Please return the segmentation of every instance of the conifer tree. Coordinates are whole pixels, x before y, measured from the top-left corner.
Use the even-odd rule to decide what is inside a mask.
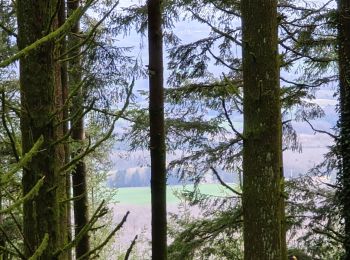
[[[27,153],[38,139],[43,136],[42,149],[32,159],[24,169],[22,182],[24,194],[28,193],[43,177],[44,183],[35,199],[24,201],[23,212],[23,227],[25,250],[25,256],[29,258],[40,246],[40,254],[39,259],[51,259],[53,253],[66,242],[66,227],[61,225],[60,214],[60,199],[65,199],[65,189],[61,184],[66,182],[59,171],[64,162],[64,151],[62,145],[55,143],[62,137],[62,132],[56,125],[62,120],[60,109],[62,102],[61,93],[61,82],[59,66],[56,59],[60,52],[54,41],[48,41],[20,58],[21,117],[22,147],[23,153]],[[18,33],[18,45],[21,50],[57,29],[58,23],[57,10],[58,4],[55,0],[46,1],[18,0],[17,5]]]
[[[275,260],[286,259],[286,255],[282,255],[283,245],[286,241],[281,241],[282,227],[282,215],[281,207],[283,180],[282,171],[281,113],[280,98],[278,52],[277,21],[277,0],[242,0],[241,5],[242,16],[243,50],[243,89],[244,93],[243,106],[244,118],[243,151],[243,215],[244,259],[249,260],[257,259],[268,260]]]
[[[151,191],[152,213],[152,259],[157,260],[163,260],[167,259],[167,241],[166,196],[166,155],[165,140],[164,117],[164,101],[163,78],[163,52],[162,13],[162,0],[147,0],[148,20],[148,24],[149,72],[149,86],[150,90],[149,97],[150,140],[151,166]]]
[[[340,186],[339,195],[342,211],[342,216],[344,219],[344,243],[345,255],[344,259],[350,259],[350,0],[338,0],[338,42],[339,76],[339,88],[340,116],[339,120],[340,136],[338,142],[338,148],[340,160],[338,179]]]
[[[82,73],[80,48],[81,42],[79,35],[80,33],[80,21],[78,20],[72,28],[68,38],[69,56],[71,57],[69,60],[69,68],[68,79],[71,92],[76,89],[75,94],[72,99],[71,116],[71,125],[72,139],[80,146],[85,139],[84,120],[84,101],[82,85]],[[75,234],[79,233],[89,221],[87,185],[87,172],[84,157],[81,160],[77,162],[73,171],[72,176],[73,194],[74,200],[73,204],[74,212],[74,218]],[[89,235],[87,231],[82,237],[75,248],[77,259],[90,251]],[[72,0],[67,2],[68,10],[69,14],[73,13],[79,6],[79,0]]]

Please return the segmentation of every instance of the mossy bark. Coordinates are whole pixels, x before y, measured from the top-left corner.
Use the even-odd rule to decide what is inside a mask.
[[[345,259],[350,259],[350,0],[339,0],[338,3],[339,18],[338,22],[338,41],[339,71],[340,117],[339,121],[340,133],[340,137],[338,141],[338,145],[340,160],[340,165],[338,178],[340,185],[339,196],[342,206],[342,211],[345,227],[345,232],[344,247],[346,254]]]
[[[164,115],[163,56],[162,10],[162,0],[147,0],[148,16],[148,39],[149,61],[149,86],[150,90],[149,103],[150,133],[151,174],[151,191],[152,213],[152,260],[162,260],[167,259],[167,227],[166,204],[166,155],[165,140]]]
[[[76,165],[72,174],[73,194],[74,200],[73,204],[74,212],[74,218],[75,234],[79,233],[89,221],[87,182],[87,172],[86,165],[83,157]],[[85,138],[83,107],[84,103],[83,96],[83,90],[80,86],[72,100],[71,115],[76,115],[76,118],[71,121],[72,133],[72,139],[81,145]],[[71,51],[69,55],[75,58],[69,59],[69,84],[71,89],[76,89],[77,85],[81,85],[82,77],[80,55],[79,57],[80,48],[78,47]],[[87,232],[77,244],[75,249],[77,259],[90,251],[89,235]],[[68,39],[68,48],[79,45],[81,39],[77,36],[80,32],[80,21],[77,21],[75,25],[71,28],[71,33]],[[70,14],[79,8],[79,0],[68,1],[68,13]]]
[[[283,197],[282,160],[280,96],[278,54],[277,29],[277,0],[242,0],[241,5],[242,11],[243,47],[244,111],[243,172],[243,205],[244,227],[244,260],[283,260],[288,257],[284,254],[282,237],[283,205]]]
[[[21,118],[22,147],[23,153],[28,152],[41,135],[44,139],[42,149],[37,153],[23,170],[22,186],[24,194],[30,191],[41,178],[45,177],[44,184],[40,189],[38,195],[33,200],[25,201],[23,208],[23,230],[25,243],[31,247],[25,247],[25,257],[31,256],[41,244],[47,233],[49,237],[48,244],[39,259],[52,259],[52,253],[66,242],[66,228],[61,224],[66,220],[62,218],[62,206],[58,201],[65,198],[64,178],[59,174],[59,170],[63,163],[64,154],[62,145],[52,145],[63,136],[61,129],[56,127],[58,122],[62,119],[61,114],[55,112],[60,109],[62,103],[60,69],[55,57],[59,52],[59,48],[54,41],[48,41],[20,59]],[[22,49],[56,29],[58,24],[56,12],[57,1],[35,0],[17,0],[18,28],[18,47]]]

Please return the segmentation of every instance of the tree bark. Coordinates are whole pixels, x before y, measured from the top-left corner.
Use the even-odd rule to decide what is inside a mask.
[[[282,176],[282,155],[280,97],[277,28],[277,0],[241,0],[242,11],[243,47],[244,111],[243,174],[243,205],[244,227],[244,260],[275,260],[288,259],[283,251],[282,232],[283,181]]]
[[[77,235],[85,225],[87,225],[89,221],[87,183],[87,169],[83,158],[76,165],[72,175],[74,206],[74,215],[75,235]],[[84,103],[82,86],[81,85],[72,99],[71,115],[76,115],[76,118],[71,121],[72,133],[72,139],[80,145],[85,139],[83,108]],[[80,48],[78,47],[70,52],[70,56],[75,58],[70,59],[69,64],[69,82],[71,91],[81,84],[82,78],[80,54]],[[89,233],[86,233],[78,243],[75,249],[77,258],[90,251]],[[69,48],[76,46],[81,42],[77,35],[80,33],[80,21],[78,21],[72,29],[69,39]],[[79,0],[70,0],[68,3],[68,12],[73,13],[79,6]]]
[[[4,236],[1,236],[0,239],[0,246],[6,248],[6,242]],[[0,252],[0,260],[7,260],[7,253],[5,252]],[[0,192],[0,210],[2,210],[3,209],[2,204],[3,199],[1,190]],[[4,225],[3,224],[3,216],[4,215],[0,214],[0,226]],[[3,113],[5,112],[3,111],[2,111]]]
[[[72,227],[71,204],[70,200],[71,196],[71,176],[69,172],[65,172],[65,191],[67,199],[63,206],[64,211],[62,212],[63,216],[61,217],[66,219],[65,223],[61,223],[66,226],[65,227],[67,231],[67,241],[70,242],[72,238]],[[68,78],[67,61],[61,61],[60,64],[61,82],[62,104],[66,104],[68,97]],[[58,12],[58,19],[59,27],[65,23],[67,15],[66,12],[67,5],[65,0],[60,0],[60,4]],[[62,116],[63,120],[62,129],[62,134],[67,135],[69,131],[68,120],[69,115],[68,110],[68,106],[63,107]],[[64,142],[64,163],[67,164],[70,160],[70,151],[68,142]],[[67,47],[67,38],[66,36],[61,40],[60,51],[60,56],[66,53]],[[68,260],[72,259],[72,250],[68,250],[66,257]],[[66,58],[66,55],[60,58],[64,60]]]
[[[21,120],[22,146],[23,153],[27,153],[41,136],[45,139],[41,149],[23,170],[22,186],[24,194],[28,193],[40,179],[44,177],[44,184],[39,190],[38,195],[31,200],[25,201],[23,207],[23,229],[25,244],[29,244],[30,248],[25,247],[25,254],[28,258],[40,245],[45,235],[49,235],[48,244],[39,259],[51,259],[52,253],[63,245],[66,240],[66,231],[61,224],[65,220],[61,218],[60,200],[66,187],[62,187],[63,179],[59,172],[63,162],[62,144],[52,145],[62,137],[62,131],[57,126],[59,121],[62,120],[61,113],[57,113],[62,103],[60,95],[61,82],[59,66],[55,60],[58,48],[53,40],[38,47],[27,55],[20,59]],[[37,0],[17,0],[18,42],[19,49],[22,49],[56,29],[58,24],[57,15],[57,1]]]
[[[166,155],[165,140],[164,117],[163,62],[163,45],[162,22],[162,0],[147,0],[148,16],[148,33],[149,67],[149,84],[150,92],[149,107],[150,129],[150,144],[151,166],[151,190],[152,212],[152,260],[162,260],[167,259],[167,233],[166,198]]]
[[[350,0],[338,0],[338,7],[339,18],[338,23],[338,41],[339,71],[340,115],[339,123],[340,131],[340,137],[338,141],[339,154],[340,158],[340,166],[338,178],[340,185],[339,196],[342,206],[342,212],[344,220],[345,230],[344,248],[346,254],[344,259],[350,259],[350,141],[349,143],[350,137]]]

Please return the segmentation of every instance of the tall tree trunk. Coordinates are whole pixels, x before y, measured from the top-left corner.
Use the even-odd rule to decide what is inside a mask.
[[[65,106],[62,112],[63,121],[62,128],[63,135],[67,135],[69,131],[68,120],[69,115],[68,112],[68,107],[66,104],[68,97],[68,86],[67,61],[62,61],[64,62],[60,62],[61,74],[61,82],[62,102]],[[63,206],[65,216],[63,216],[66,220],[65,224],[67,232],[67,241],[70,242],[72,238],[72,229],[71,222],[72,224],[71,209],[71,204],[70,200],[71,196],[71,177],[70,172],[65,172],[65,178],[66,196],[67,200]],[[59,27],[65,23],[67,14],[66,13],[66,9],[67,5],[65,0],[60,0],[60,4],[58,13],[58,17]],[[66,165],[69,161],[70,157],[69,145],[67,141],[64,144],[64,161]],[[65,36],[61,42],[61,47],[60,51],[61,55],[65,54],[67,49],[67,37]],[[72,259],[72,253],[70,249],[66,256],[68,260]],[[66,55],[60,58],[65,60]]]
[[[52,145],[62,136],[62,131],[56,127],[61,118],[61,114],[56,112],[60,107],[62,100],[59,96],[61,84],[58,66],[55,60],[57,52],[57,46],[53,40],[38,47],[20,60],[21,118],[22,147],[23,153],[27,153],[41,136],[45,139],[41,150],[37,153],[23,170],[22,186],[25,194],[30,191],[39,180],[44,177],[44,184],[40,189],[37,196],[30,200],[24,202],[23,209],[23,229],[25,244],[29,244],[30,248],[25,247],[25,254],[28,258],[38,247],[47,233],[49,237],[48,244],[39,259],[51,259],[52,253],[64,245],[66,232],[61,223],[64,219],[60,219],[61,213],[59,201],[62,197],[62,177],[59,172],[63,162],[62,155],[62,145]],[[20,50],[57,28],[57,0],[17,0],[18,44]]]
[[[149,65],[149,84],[150,92],[149,107],[150,129],[150,143],[151,165],[151,190],[152,212],[152,260],[162,260],[167,259],[167,227],[166,204],[166,155],[165,140],[164,117],[164,101],[163,78],[163,49],[162,44],[163,40],[162,29],[162,0],[147,0],[148,16],[148,31]]]
[[[74,203],[74,213],[75,235],[79,233],[84,226],[88,224],[89,220],[88,205],[87,180],[87,173],[84,158],[76,164],[72,177]],[[72,133],[72,139],[81,144],[85,138],[84,124],[83,107],[83,93],[81,85],[73,98],[71,111],[71,115],[77,115],[77,117],[71,121]],[[82,78],[80,54],[80,49],[79,47],[70,52],[70,56],[75,58],[70,59],[69,64],[69,80],[70,90],[74,89],[81,84]],[[89,235],[87,232],[78,243],[75,249],[77,258],[90,251]],[[80,43],[80,39],[78,35],[80,32],[80,22],[78,21],[72,29],[69,39],[69,48],[76,46]],[[75,11],[79,6],[79,0],[70,0],[68,3],[68,12],[71,13]]]
[[[277,0],[242,0],[243,56],[244,106],[243,178],[243,205],[244,227],[244,260],[277,260],[286,259],[287,255],[282,255],[283,246],[282,241],[282,191],[283,183],[281,178],[282,174],[281,120],[278,54],[277,29]]]
[[[350,141],[349,143],[350,137],[350,0],[338,0],[339,19],[338,28],[339,74],[340,110],[340,117],[339,121],[340,131],[340,137],[338,143],[340,159],[340,170],[338,178],[341,187],[339,191],[339,196],[342,206],[342,210],[345,226],[345,235],[344,246],[346,253],[345,259],[350,259]]]
[[[281,196],[280,201],[281,222],[281,247],[281,251],[282,259],[287,259],[288,254],[287,237],[287,230],[286,213],[285,211],[286,205],[285,201],[284,196]],[[281,194],[283,194],[285,189],[284,181],[285,182],[283,167],[283,154],[281,151]]]

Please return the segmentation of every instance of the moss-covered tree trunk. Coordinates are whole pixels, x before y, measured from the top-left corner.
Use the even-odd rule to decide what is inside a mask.
[[[80,22],[78,21],[73,27],[70,34],[68,45],[71,50],[69,55],[74,58],[69,60],[69,84],[71,91],[79,87],[74,96],[72,102],[71,112],[72,118],[71,122],[72,134],[72,139],[80,145],[84,141],[85,137],[83,109],[84,102],[83,97],[83,93],[81,85],[82,78],[80,54],[80,48],[75,46],[80,45],[80,40],[79,36],[80,30]],[[73,205],[74,211],[74,218],[75,234],[77,235],[85,225],[87,225],[89,221],[87,184],[87,174],[86,165],[83,158],[76,165],[72,174],[73,193],[74,201]],[[87,232],[78,243],[75,249],[77,258],[90,251],[89,235]],[[68,10],[69,14],[74,12],[79,6],[79,0],[68,1]]]
[[[338,43],[339,53],[339,75],[340,109],[340,117],[339,121],[340,133],[338,144],[340,159],[340,169],[338,179],[341,187],[339,193],[340,199],[342,206],[342,211],[345,227],[345,235],[344,246],[346,253],[345,259],[350,259],[350,0],[339,0],[338,3],[339,14],[338,35],[339,45]]]
[[[64,178],[59,172],[63,162],[64,154],[62,145],[55,145],[55,142],[61,138],[62,132],[61,128],[57,126],[62,117],[61,113],[57,113],[62,103],[60,70],[55,58],[60,48],[52,41],[38,47],[20,60],[21,117],[22,149],[24,153],[28,152],[41,136],[45,139],[40,151],[33,157],[31,161],[23,170],[22,184],[24,193],[29,192],[40,179],[44,177],[44,184],[40,189],[38,195],[34,199],[26,201],[23,206],[23,229],[25,244],[30,246],[25,248],[25,254],[28,258],[38,247],[47,233],[49,237],[48,245],[39,259],[51,259],[52,253],[64,244],[66,239],[66,230],[62,224],[62,204],[58,202],[65,199],[64,190]],[[57,15],[57,0],[17,0],[18,28],[18,47],[22,49],[56,29],[58,24]]]
[[[277,0],[242,0],[241,5],[242,9],[243,49],[244,110],[244,133],[243,156],[243,170],[244,174],[243,187],[244,244],[244,260],[283,260],[287,258],[283,253],[282,236],[282,189],[283,185],[282,178],[281,122],[279,76],[277,30]]]
[[[166,201],[166,156],[165,141],[164,118],[163,62],[162,29],[162,0],[147,0],[148,16],[149,72],[149,83],[150,93],[149,106],[150,128],[150,142],[151,164],[151,191],[152,213],[152,260],[162,260],[167,259],[167,236]]]

